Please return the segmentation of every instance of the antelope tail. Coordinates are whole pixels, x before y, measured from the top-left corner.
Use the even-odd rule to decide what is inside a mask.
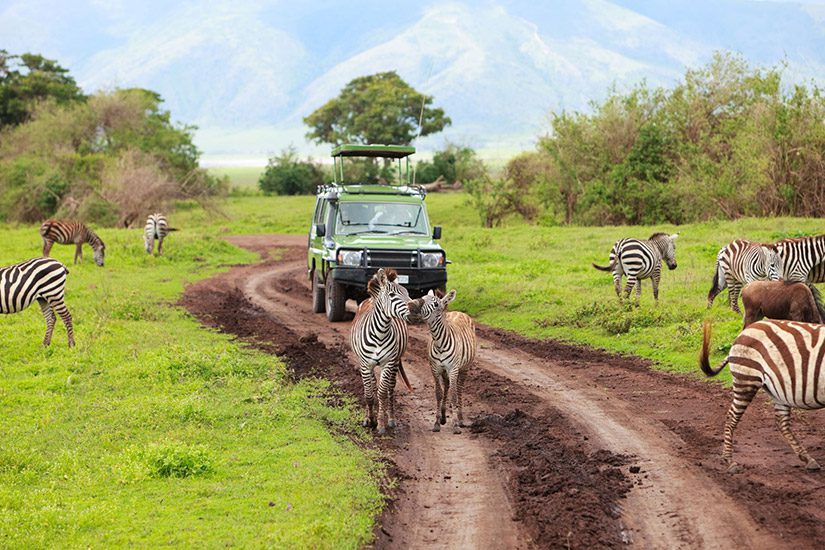
[[[719,366],[714,369],[710,367],[709,360],[709,350],[711,338],[711,320],[705,319],[703,326],[703,343],[699,359],[700,368],[707,377],[712,377],[717,375],[728,363],[728,358],[725,359]]]

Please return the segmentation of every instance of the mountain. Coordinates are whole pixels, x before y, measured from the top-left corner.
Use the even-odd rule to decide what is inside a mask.
[[[304,143],[302,118],[336,94],[353,77],[394,69],[415,88],[432,95],[454,121],[449,130],[421,141],[421,148],[432,148],[449,139],[490,151],[513,151],[529,147],[536,136],[546,131],[549,112],[564,109],[586,109],[590,101],[602,99],[612,85],[622,91],[645,79],[649,84],[671,86],[687,68],[703,64],[717,48],[738,51],[753,63],[771,65],[784,61],[791,81],[821,80],[825,61],[825,7],[819,3],[765,2],[749,0],[690,1],[686,0],[555,0],[544,2],[505,0],[440,2],[323,0],[318,2],[195,0],[171,3],[155,0],[139,3],[97,0],[82,0],[70,3],[41,0],[13,0],[0,3],[0,47],[13,52],[38,51],[67,65],[85,90],[137,85],[160,92],[176,119],[198,125],[197,141],[208,155],[264,155],[292,143],[324,155],[326,149]]]

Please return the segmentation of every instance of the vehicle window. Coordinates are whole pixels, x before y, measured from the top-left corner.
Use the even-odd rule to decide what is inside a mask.
[[[335,218],[335,234],[348,235],[367,233],[400,234],[428,234],[427,223],[423,208],[420,204],[400,203],[372,203],[344,202],[339,204],[338,212]]]
[[[322,203],[326,202],[319,198],[316,202],[313,218],[313,223],[317,225],[320,221],[322,219],[321,215],[321,211]]]
[[[328,201],[322,199],[316,209],[316,214],[314,222],[316,225],[320,224],[325,223],[326,212],[327,210]]]

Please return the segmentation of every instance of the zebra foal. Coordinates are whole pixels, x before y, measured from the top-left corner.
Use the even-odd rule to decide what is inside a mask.
[[[636,287],[636,301],[638,305],[641,294],[641,279],[651,278],[654,300],[658,305],[658,290],[661,274],[661,262],[664,260],[670,270],[676,269],[677,265],[675,254],[675,240],[679,234],[654,233],[648,240],[630,239],[622,239],[616,242],[612,248],[610,253],[608,266],[600,266],[594,263],[593,267],[602,271],[611,271],[617,296],[621,299],[621,283],[623,275],[627,277],[625,289],[625,299],[629,299],[632,288]]]
[[[749,283],[760,280],[778,280],[782,278],[782,261],[777,249],[774,245],[766,245],[742,239],[736,239],[717,252],[716,268],[711,288],[708,294],[708,309],[712,306],[714,299],[724,288],[728,287],[728,299],[731,309],[737,313],[741,313],[738,303],[742,288]]]
[[[456,297],[456,290],[451,290],[446,296],[438,290],[437,295],[429,294],[408,304],[411,319],[420,319],[427,323],[431,336],[428,356],[434,381],[437,404],[437,416],[431,431],[440,432],[440,426],[446,423],[446,404],[452,386],[451,403],[454,412],[453,433],[460,434],[463,424],[462,391],[469,368],[474,360],[478,347],[473,319],[461,312],[447,311],[448,304]]]
[[[102,240],[91,230],[80,222],[65,220],[48,220],[40,226],[40,232],[43,242],[43,256],[48,257],[54,243],[65,244],[76,244],[76,249],[74,260],[75,265],[82,259],[82,245],[87,242],[94,250],[94,261],[99,267],[104,265],[105,246]]]
[[[148,216],[144,230],[145,249],[148,254],[153,254],[154,248],[154,241],[158,240],[158,256],[162,255],[163,240],[169,232],[178,230],[169,226],[166,217],[160,213],[155,213]]]
[[[59,261],[49,258],[35,258],[6,267],[0,268],[0,313],[7,314],[23,311],[36,300],[40,306],[46,322],[47,328],[43,343],[44,347],[50,345],[56,319],[55,313],[60,316],[66,328],[69,348],[75,345],[71,314],[65,304],[64,295],[68,269]]]
[[[403,369],[401,359],[407,345],[408,291],[396,281],[396,271],[379,269],[369,282],[367,288],[369,297],[360,304],[351,328],[350,341],[351,347],[358,360],[363,385],[366,404],[366,416],[363,425],[369,427],[377,427],[377,433],[384,434],[387,427],[392,428],[396,426],[394,411],[394,393],[396,376],[399,372],[406,385],[410,387]],[[379,370],[376,389],[376,369]],[[375,413],[377,396],[377,419]]]
[[[728,465],[728,472],[735,473],[742,470],[733,460],[733,433],[743,414],[760,388],[764,388],[773,401],[776,421],[780,431],[792,449],[806,465],[807,470],[819,470],[820,466],[799,442],[791,431],[790,408],[817,409],[825,407],[825,373],[822,368],[825,351],[825,325],[779,320],[765,320],[754,323],[745,328],[734,341],[726,359],[717,368],[711,368],[708,358],[711,336],[711,323],[706,319],[703,330],[703,342],[699,360],[701,370],[708,378],[716,375],[728,364],[733,378],[733,400],[726,417],[722,458]]]

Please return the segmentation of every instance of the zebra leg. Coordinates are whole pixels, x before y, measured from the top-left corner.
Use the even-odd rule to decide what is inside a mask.
[[[450,380],[453,388],[451,404],[454,416],[453,427],[453,433],[458,434],[462,433],[461,427],[464,426],[463,420],[462,399],[463,374],[460,369],[454,368],[450,373]]]
[[[154,248],[154,240],[153,238],[145,237],[145,249],[148,255],[149,254],[153,254]]]
[[[636,285],[637,281],[635,276],[628,275],[624,291],[624,299],[629,300],[631,292]]]
[[[742,287],[741,283],[737,282],[729,285],[729,290],[728,297],[730,306],[733,311],[741,315],[741,311],[738,305],[739,297]]]
[[[54,241],[49,240],[45,238],[43,238],[43,250],[42,255],[45,257],[49,257],[50,251],[54,243]]]
[[[441,374],[443,385],[443,397],[440,406],[440,424],[445,426],[446,422],[446,414],[447,402],[449,394],[450,386],[450,380],[448,374],[446,370],[442,370]]]
[[[68,338],[68,346],[72,348],[75,344],[72,317],[62,298],[58,300],[49,301],[48,305],[60,316],[66,329]]]
[[[722,457],[723,461],[728,465],[728,473],[734,474],[742,471],[742,467],[732,460],[733,446],[733,434],[742,416],[759,389],[760,385],[748,385],[743,383],[735,378],[733,390],[733,400],[727,414],[724,432],[724,439]]]
[[[635,300],[635,304],[637,307],[640,305],[640,301],[642,288],[642,280],[640,279],[636,279],[635,292],[636,297]]]
[[[617,296],[621,301],[621,278],[622,276],[620,272],[614,270],[612,274],[614,282],[614,288]]]
[[[37,298],[38,304],[39,304],[45,319],[47,328],[43,343],[47,348],[50,344],[56,320],[53,310],[46,300],[42,298]]]
[[[379,435],[384,434],[388,425],[388,414],[390,394],[390,387],[395,385],[396,365],[389,365],[382,369],[378,386],[378,408],[377,431]],[[393,423],[394,426],[394,419],[392,419]]]
[[[80,261],[82,262],[82,243],[78,243],[77,245],[76,243],[76,252],[74,258],[74,263],[77,264],[79,260]]]
[[[396,376],[398,371],[401,367],[401,363],[400,362],[392,367],[392,378],[391,382],[388,386],[388,418],[387,427],[391,429],[396,428],[397,424],[395,418],[395,403],[394,399],[395,395],[394,393],[396,382]]]
[[[375,384],[375,377],[371,368],[367,366],[362,366],[360,372],[364,389],[364,393],[366,405],[365,411],[366,415],[362,425],[366,427],[374,428],[376,426],[375,409],[375,395],[376,391]]]
[[[655,305],[658,306],[658,297],[660,277],[660,273],[655,273],[651,280],[652,287]]]
[[[436,419],[433,425],[432,432],[439,432],[441,424],[445,424],[446,420],[444,410],[444,405],[445,397],[442,390],[441,377],[440,373],[438,371],[436,366],[432,366],[431,369],[434,380],[436,400],[437,407],[436,408]],[[441,411],[441,415],[439,417],[439,411]]]
[[[790,446],[797,455],[799,459],[806,463],[806,469],[810,471],[820,470],[820,466],[816,460],[810,457],[805,448],[800,444],[791,430],[790,423],[790,408],[785,404],[774,403],[776,420],[780,431]]]
[[[163,237],[159,237],[158,240],[158,256],[160,256],[162,255],[162,251]]]

